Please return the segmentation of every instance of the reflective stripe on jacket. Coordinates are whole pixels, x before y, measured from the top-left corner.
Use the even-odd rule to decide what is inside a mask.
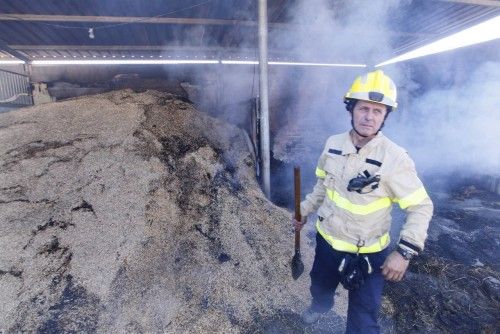
[[[373,250],[375,244],[379,244],[379,250],[385,248],[389,243],[387,236],[390,229],[392,204],[396,202],[407,211],[407,219],[401,230],[400,238],[422,250],[427,236],[427,231],[433,210],[433,204],[416,172],[414,163],[405,150],[388,139],[380,132],[357,152],[347,132],[329,138],[321,155],[316,170],[317,182],[313,190],[301,204],[302,215],[306,216],[317,210],[318,216],[322,218],[317,224],[319,233],[335,248],[343,242],[355,245],[362,244]],[[362,193],[346,190],[350,180],[359,175],[379,176],[380,180],[374,190],[371,185],[363,189]]]

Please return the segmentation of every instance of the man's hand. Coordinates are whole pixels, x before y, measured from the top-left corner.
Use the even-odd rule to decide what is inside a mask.
[[[386,259],[384,263],[381,267],[383,276],[387,280],[395,282],[401,281],[407,269],[409,264],[409,260],[404,259],[403,256],[396,251],[393,251]]]
[[[294,229],[300,231],[307,222],[307,217],[301,216],[301,221],[297,221],[293,215],[292,219],[292,223],[294,227]]]

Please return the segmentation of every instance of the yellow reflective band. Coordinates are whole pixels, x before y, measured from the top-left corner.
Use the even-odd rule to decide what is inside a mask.
[[[407,196],[401,199],[395,199],[394,202],[398,202],[401,209],[405,209],[411,206],[417,205],[421,203],[424,199],[428,198],[428,194],[423,186],[422,187],[418,189],[414,192]]]
[[[339,207],[354,214],[363,215],[367,215],[373,213],[377,211],[391,206],[393,201],[388,197],[384,197],[376,200],[368,204],[364,205],[355,204],[351,202],[347,199],[341,196],[335,191],[327,189],[327,194],[329,199],[333,202]]]
[[[319,219],[316,224],[316,227],[321,236],[337,251],[342,251],[352,253],[358,253],[358,247],[354,244],[352,244],[343,240],[336,239],[329,235],[321,229]],[[390,241],[390,237],[388,232],[379,238],[378,242],[368,246],[364,246],[359,248],[359,253],[371,253],[378,252],[384,249],[388,245]]]
[[[326,171],[317,167],[316,170],[316,176],[319,178],[324,179],[326,176]]]

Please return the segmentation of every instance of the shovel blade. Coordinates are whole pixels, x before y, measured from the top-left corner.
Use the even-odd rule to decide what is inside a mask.
[[[304,265],[301,259],[301,256],[299,252],[296,252],[293,258],[292,259],[291,265],[292,271],[292,276],[294,280],[297,280],[301,275],[304,271]]]

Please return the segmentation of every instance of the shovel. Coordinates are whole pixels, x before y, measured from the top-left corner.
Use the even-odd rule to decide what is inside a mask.
[[[300,230],[295,228],[295,253],[292,259],[291,267],[292,269],[292,276],[294,280],[297,280],[304,271],[304,265],[301,259],[300,246]],[[301,221],[300,204],[301,197],[300,190],[300,167],[294,167],[294,184],[295,220]]]

